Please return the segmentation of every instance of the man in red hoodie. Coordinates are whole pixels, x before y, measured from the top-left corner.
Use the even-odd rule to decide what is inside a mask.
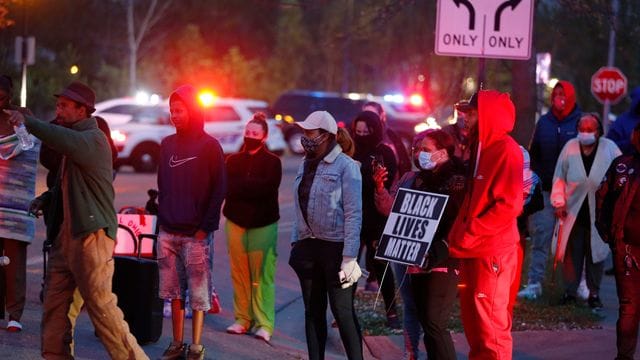
[[[519,237],[516,220],[523,207],[523,155],[518,145],[508,134],[515,124],[515,108],[508,94],[492,90],[480,90],[467,102],[456,104],[457,110],[465,113],[465,123],[470,132],[470,143],[469,188],[449,236],[450,256],[460,259],[460,276],[462,284],[460,294],[462,318],[465,335],[470,346],[469,359],[512,359],[511,315],[508,309],[510,288],[517,272],[517,253]]]

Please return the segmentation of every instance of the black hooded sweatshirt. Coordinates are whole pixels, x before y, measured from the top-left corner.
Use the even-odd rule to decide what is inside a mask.
[[[220,218],[220,211],[226,190],[226,178],[223,151],[218,141],[204,132],[204,118],[197,101],[196,91],[192,86],[182,85],[171,94],[170,101],[180,100],[187,106],[189,114],[189,127],[185,130],[178,130],[176,134],[168,136],[162,141],[158,174],[159,224],[162,230],[175,234],[192,235],[199,229],[208,233],[217,230]]]
[[[362,199],[363,217],[361,233],[361,238],[366,241],[379,240],[386,222],[386,217],[377,211],[374,200],[375,184],[372,177],[373,173],[372,159],[381,165],[385,166],[388,172],[388,177],[385,183],[385,188],[389,189],[395,178],[397,169],[397,164],[393,150],[383,143],[383,127],[380,118],[376,113],[369,111],[365,111],[360,113],[352,123],[352,131],[355,144],[355,153],[353,158],[361,163],[362,185]],[[359,136],[355,135],[356,122],[365,121],[370,131],[370,135],[364,136]]]

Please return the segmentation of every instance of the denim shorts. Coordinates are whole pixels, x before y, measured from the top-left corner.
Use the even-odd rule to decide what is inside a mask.
[[[168,233],[160,230],[157,245],[157,253],[159,268],[159,297],[163,299],[185,299],[188,288],[191,308],[197,311],[208,311],[210,307],[210,299],[212,288],[210,269],[210,243],[212,239],[213,232],[204,240],[197,240],[190,236]]]

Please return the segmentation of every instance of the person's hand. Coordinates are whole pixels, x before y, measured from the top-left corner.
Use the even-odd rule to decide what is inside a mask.
[[[44,204],[42,200],[38,198],[36,198],[31,201],[28,211],[29,214],[34,216],[37,218],[41,215],[43,214],[43,210]]]
[[[203,240],[207,237],[207,233],[205,231],[201,230],[197,230],[194,236],[195,239],[198,240]]]
[[[23,114],[18,111],[5,109],[3,110],[6,115],[8,115],[8,122],[13,126],[18,126],[24,123],[24,118]]]
[[[559,219],[565,219],[567,215],[567,210],[566,205],[562,205],[564,206],[556,207],[555,210],[555,216]]]
[[[340,268],[339,277],[341,284],[341,288],[345,289],[351,286],[356,283],[362,274],[361,270],[357,262],[356,258],[344,256]]]
[[[382,191],[384,188],[384,184],[387,180],[388,176],[388,172],[385,166],[379,166],[375,168],[374,167],[374,171],[372,175],[376,188],[376,191]]]

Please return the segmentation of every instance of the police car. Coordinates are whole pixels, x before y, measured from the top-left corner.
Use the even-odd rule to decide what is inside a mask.
[[[118,98],[96,104],[96,111],[93,115],[104,117],[111,129],[111,135],[118,150],[117,166],[130,165],[138,172],[153,172],[157,170],[160,145],[163,138],[174,133],[175,129],[170,121],[168,100],[160,101],[141,101],[135,98]],[[205,131],[219,141],[225,154],[230,154],[239,151],[243,143],[244,129],[246,124],[256,112],[265,112],[269,117],[268,104],[264,101],[248,99],[222,98],[215,98],[210,106],[204,107],[205,121]],[[266,144],[270,151],[280,155],[285,151],[286,145],[282,133],[275,120],[268,119],[269,135]]]

